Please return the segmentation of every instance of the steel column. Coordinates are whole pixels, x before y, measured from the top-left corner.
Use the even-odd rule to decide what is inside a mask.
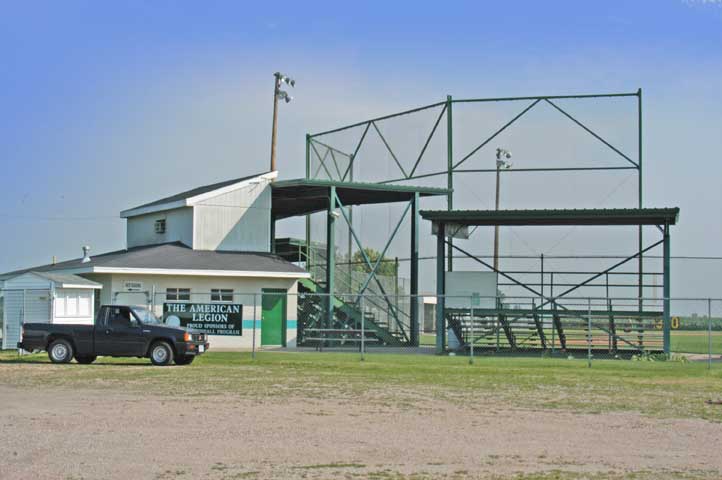
[[[670,353],[670,335],[671,331],[670,310],[670,244],[669,225],[665,225],[664,228],[663,251],[663,329],[664,351],[668,356]]]
[[[419,240],[419,226],[420,222],[419,211],[419,193],[415,192],[412,202],[411,223],[411,246],[410,283],[410,293],[411,297],[410,312],[410,338],[412,346],[419,346],[419,325],[418,304],[419,300],[418,296],[419,288],[418,274]],[[398,259],[397,261],[397,279],[398,277]]]
[[[306,246],[306,271],[310,271],[312,262],[311,259],[311,217],[309,213],[305,217],[305,224],[306,230],[305,234]],[[306,179],[310,179],[310,135],[306,133]]]
[[[436,292],[437,296],[436,311],[436,353],[440,354],[444,352],[445,344],[445,330],[444,326],[445,308],[445,301],[444,297],[445,293],[445,247],[445,225],[439,222],[437,230],[437,265]]]
[[[271,215],[270,222],[270,249],[271,253],[276,253],[275,237],[276,235],[276,219],[274,215]]]
[[[328,294],[326,302],[326,328],[331,328],[333,315],[333,296],[335,292],[334,286],[335,266],[335,221],[336,195],[335,186],[330,186],[328,193],[328,198],[326,248],[326,290]]]
[[[642,209],[643,203],[643,171],[642,160],[643,156],[642,137],[642,91],[640,87],[637,92],[638,100],[638,173],[638,208]],[[642,298],[644,297],[643,286],[643,254],[640,254],[638,263],[639,279],[638,295],[639,299],[639,311],[643,311]],[[638,247],[640,252],[643,248],[643,228],[640,224],[638,232]]]
[[[452,101],[451,95],[447,95],[446,107],[447,115],[447,188],[449,191],[447,194],[447,208],[450,212],[453,208],[453,134]],[[452,237],[449,237],[448,256],[448,270],[453,272],[453,251],[452,247],[453,241]]]

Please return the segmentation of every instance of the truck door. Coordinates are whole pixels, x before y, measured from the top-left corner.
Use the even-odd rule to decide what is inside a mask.
[[[104,325],[99,325],[96,329],[96,355],[125,356],[144,356],[145,343],[140,324],[134,316],[129,308],[124,306],[109,306],[106,314]]]

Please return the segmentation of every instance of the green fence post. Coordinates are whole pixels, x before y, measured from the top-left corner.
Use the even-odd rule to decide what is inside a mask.
[[[708,299],[708,369],[712,370],[711,369],[712,363],[712,332],[711,299]]]
[[[256,345],[256,329],[257,307],[257,294],[253,293],[253,319],[252,342],[252,359],[256,360],[255,359]]]
[[[474,303],[474,298],[473,295],[470,299],[470,351],[469,364],[473,364],[474,356],[474,326],[475,322],[473,301]]]
[[[592,325],[591,320],[592,316],[591,311],[591,298],[588,298],[588,317],[587,328],[588,326],[587,332],[588,354],[588,367],[591,368],[592,364],[592,354],[591,350],[592,346]]]
[[[364,295],[362,294],[359,301],[360,305],[361,321],[361,336],[360,343],[361,357],[361,361],[365,361],[365,322],[364,299]]]

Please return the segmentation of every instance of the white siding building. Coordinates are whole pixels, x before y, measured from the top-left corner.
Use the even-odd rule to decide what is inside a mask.
[[[242,313],[240,335],[210,335],[211,348],[251,348],[254,328],[257,346],[295,346],[297,321],[297,279],[311,277],[302,268],[271,253],[271,182],[278,172],[270,172],[197,188],[121,212],[121,217],[127,219],[126,249],[0,275],[0,281],[5,280],[5,290],[25,281],[46,292],[55,292],[31,308],[26,304],[24,317],[18,316],[18,298],[6,290],[5,301],[6,318],[3,348],[14,348],[22,322],[92,323],[94,309],[100,304],[142,305],[151,308],[159,317],[177,304],[191,304],[210,310],[221,310],[229,304]],[[89,283],[84,293],[68,287],[60,288],[40,279],[48,273],[74,276]],[[199,323],[195,317],[184,321]],[[217,333],[223,333],[223,329],[213,329]]]
[[[80,276],[53,272],[26,272],[4,280],[4,297],[2,349],[14,348],[20,338],[21,325],[25,323],[69,323],[92,324],[94,317],[95,292],[101,285]]]

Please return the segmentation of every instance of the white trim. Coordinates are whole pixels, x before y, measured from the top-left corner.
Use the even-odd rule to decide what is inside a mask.
[[[310,278],[310,273],[306,272],[279,272],[257,271],[216,270],[182,269],[139,268],[113,267],[92,267],[92,273],[129,274],[162,275],[195,276],[234,277],[250,277],[273,278],[290,278],[294,279],[303,278]]]
[[[273,171],[229,185],[194,196],[175,201],[159,204],[125,210],[120,212],[120,218],[128,218],[146,214],[186,207],[191,207],[197,203],[202,201],[243,187],[254,183],[258,179],[263,179],[269,182],[278,177],[278,171]]]
[[[141,207],[125,210],[120,212],[120,218],[128,218],[151,213],[187,207],[187,199],[184,199],[166,203]]]
[[[102,285],[98,285],[76,284],[66,284],[64,283],[60,285],[60,288],[77,289],[103,289]]]
[[[192,206],[207,199],[233,191],[252,184],[258,179],[266,180],[270,182],[278,176],[278,171],[273,171],[268,173],[264,174],[248,179],[217,189],[200,194],[186,199],[187,205]]]

